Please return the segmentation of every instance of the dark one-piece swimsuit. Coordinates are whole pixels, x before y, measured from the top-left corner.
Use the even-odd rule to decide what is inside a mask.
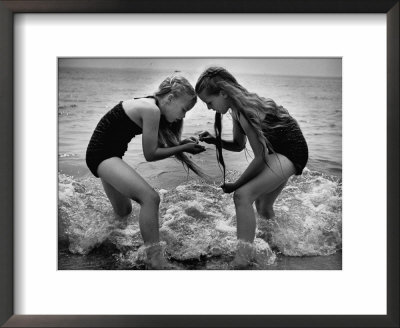
[[[104,115],[99,122],[96,127],[89,142],[86,153],[86,164],[94,176],[98,178],[97,169],[101,162],[109,158],[116,157],[122,158],[127,150],[129,142],[137,135],[142,134],[142,128],[130,119],[123,108],[122,101]],[[153,98],[155,97],[149,96],[143,98]]]
[[[290,116],[288,121],[284,127],[278,127],[269,131],[267,117],[263,125],[264,126],[263,130],[264,134],[271,144],[273,149],[268,149],[270,153],[275,152],[283,155],[289,159],[294,164],[296,172],[295,175],[301,175],[308,161],[308,146],[301,130],[296,120]]]

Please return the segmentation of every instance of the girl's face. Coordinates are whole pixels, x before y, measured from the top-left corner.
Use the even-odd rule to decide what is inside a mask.
[[[214,110],[219,113],[224,114],[228,111],[231,106],[228,97],[224,91],[220,91],[218,94],[214,95],[209,95],[206,90],[204,90],[198,94],[198,97],[207,105],[208,109],[210,109]]]
[[[186,114],[192,107],[192,97],[186,94],[181,95],[177,96],[171,94],[167,96],[163,105],[164,109],[163,113],[167,121],[171,123],[184,118]]]

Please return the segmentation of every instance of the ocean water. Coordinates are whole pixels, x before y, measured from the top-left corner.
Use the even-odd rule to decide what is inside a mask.
[[[250,90],[271,98],[286,108],[299,122],[309,146],[309,162],[302,176],[292,177],[275,203],[276,219],[268,222],[258,217],[257,237],[255,242],[257,254],[253,269],[341,269],[342,173],[342,129],[341,78],[297,77],[237,74],[237,79]],[[159,70],[132,70],[85,68],[59,68],[58,94],[59,218],[59,269],[143,269],[141,257],[143,247],[137,220],[139,207],[135,204],[126,229],[116,229],[112,222],[113,214],[111,206],[102,189],[100,181],[92,176],[85,164],[86,147],[99,118],[121,100],[152,94],[163,79],[172,72]],[[181,164],[172,159],[149,163],[145,161],[141,147],[141,136],[137,136],[131,142],[124,159],[160,193],[162,200],[160,208],[160,230],[167,258],[179,269],[229,269],[228,264],[234,254],[236,238],[236,227],[234,206],[231,195],[223,194],[219,187],[222,175],[216,161],[214,146],[206,145],[207,151],[191,158],[215,181],[207,183],[198,179],[195,175],[186,173]],[[208,110],[200,100],[186,116],[183,133],[183,138],[195,135],[204,130],[213,131],[214,112]],[[240,153],[223,152],[228,171],[227,180],[234,181],[251,161],[252,153],[249,149]],[[228,139],[232,136],[231,119],[228,113],[223,120],[223,137]],[[193,72],[182,72],[194,85],[198,74]]]

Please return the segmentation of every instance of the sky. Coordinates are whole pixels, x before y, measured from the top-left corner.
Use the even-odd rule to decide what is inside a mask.
[[[226,68],[230,71],[239,73],[277,75],[300,76],[337,77],[342,77],[342,63],[341,58],[253,58],[248,57],[240,58],[225,58],[221,57],[209,58],[150,58],[60,58],[59,63],[60,67],[87,67],[106,68],[133,69],[137,68],[144,69],[163,69],[183,71],[192,71],[201,72],[206,68],[210,66],[221,66]]]

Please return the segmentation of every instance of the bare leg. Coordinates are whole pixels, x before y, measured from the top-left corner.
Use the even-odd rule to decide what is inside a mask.
[[[257,211],[259,215],[268,220],[272,219],[276,216],[273,209],[273,205],[275,201],[283,189],[287,182],[287,180],[281,184],[278,188],[269,193],[267,192],[258,197],[255,202]]]
[[[236,254],[232,264],[235,268],[246,267],[254,256],[254,248],[252,245],[255,237],[256,221],[252,205],[254,201],[264,194],[276,194],[275,199],[282,189],[289,177],[295,173],[295,168],[291,161],[284,156],[279,154],[269,155],[268,162],[268,166],[257,176],[240,188],[235,191],[234,196],[234,200],[236,209],[238,245]]]
[[[105,160],[98,166],[98,174],[105,183],[106,194],[110,199],[115,211],[118,215],[125,214],[132,209],[128,205],[128,200],[133,199],[141,205],[139,217],[139,223],[141,232],[145,245],[147,245],[159,242],[158,212],[159,208],[160,198],[157,192],[134,170],[121,159],[116,157]],[[109,185],[113,188],[108,189]]]
[[[113,207],[114,211],[116,215],[117,226],[120,228],[126,228],[127,224],[127,220],[129,215],[132,211],[131,199],[127,197],[122,194],[110,184],[101,178],[104,190],[110,201]]]
[[[255,216],[252,205],[255,200],[263,194],[267,193],[271,193],[276,190],[286,182],[291,175],[295,173],[295,168],[291,161],[281,154],[272,154],[274,155],[269,155],[268,162],[269,167],[266,167],[260,174],[243,186],[235,191],[234,196],[234,200],[236,209],[237,225],[237,235],[239,239],[250,243],[254,241],[256,224]]]

